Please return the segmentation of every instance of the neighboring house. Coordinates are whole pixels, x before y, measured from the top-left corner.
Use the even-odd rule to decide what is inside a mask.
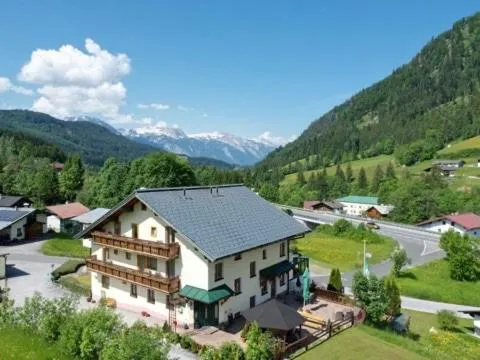
[[[394,209],[394,205],[375,205],[373,206],[372,206],[366,210],[366,215],[371,218],[380,219],[385,217]]]
[[[198,187],[155,189],[139,189],[76,237],[92,237],[91,257],[87,259],[87,266],[91,271],[92,297],[96,299],[107,297],[115,299],[117,306],[143,311],[167,320],[171,324],[186,324],[190,326],[218,325],[227,321],[247,309],[287,291],[292,264],[289,260],[289,240],[302,236],[310,230],[284,212],[241,185],[225,185],[216,187]]]
[[[451,177],[449,176],[454,176],[456,171],[460,168],[464,166],[465,162],[462,160],[437,160],[432,163],[432,166],[429,167],[423,170],[426,172],[431,172],[433,168],[437,168],[442,176]]]
[[[418,224],[416,225],[425,229],[430,230],[435,232],[444,233],[450,230],[453,230],[461,234],[467,234],[475,236],[480,236],[480,216],[473,213],[463,213],[465,214],[452,215],[448,215],[433,219]]]
[[[473,318],[473,335],[480,337],[480,311],[478,310],[460,310],[459,312],[469,315]]]
[[[433,165],[448,166],[454,168],[460,168],[464,166],[465,165],[465,161],[461,160],[437,160],[433,162]]]
[[[95,222],[107,213],[111,209],[103,208],[96,208],[73,218],[71,220],[73,224],[73,233],[75,234],[84,230],[93,223]],[[86,244],[84,242],[84,247]]]
[[[63,163],[55,162],[50,165],[55,169],[57,173],[61,172],[64,169],[65,165]]]
[[[29,207],[32,205],[32,201],[25,197],[21,196],[12,196],[8,195],[0,194],[0,207]]]
[[[305,209],[315,211],[324,211],[337,213],[341,213],[343,210],[343,205],[340,203],[334,200],[328,201],[324,200],[322,201],[316,200],[314,201],[305,201],[303,207]]]
[[[46,207],[47,219],[47,229],[58,233],[62,232],[70,234],[73,234],[74,230],[74,223],[71,219],[88,212],[90,210],[78,201],[74,203],[70,203],[50,206]]]
[[[353,195],[340,198],[335,200],[343,205],[343,212],[348,215],[355,216],[361,216],[365,214],[368,209],[374,205],[378,205],[378,197],[362,196],[358,196]]]
[[[0,243],[6,243],[17,240],[22,240],[26,238],[29,226],[33,226],[36,220],[35,215],[36,209],[30,208],[20,208],[0,207]]]

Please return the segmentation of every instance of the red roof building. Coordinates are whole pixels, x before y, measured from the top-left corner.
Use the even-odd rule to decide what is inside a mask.
[[[474,213],[464,213],[462,214],[457,214],[447,215],[419,223],[417,226],[433,231],[443,233],[452,230],[456,231],[460,233],[466,233],[475,236],[480,236],[480,216]]]

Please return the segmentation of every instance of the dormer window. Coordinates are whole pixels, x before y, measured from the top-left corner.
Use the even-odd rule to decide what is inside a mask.
[[[141,203],[141,209],[142,211],[146,211],[147,210],[147,206],[143,203]]]

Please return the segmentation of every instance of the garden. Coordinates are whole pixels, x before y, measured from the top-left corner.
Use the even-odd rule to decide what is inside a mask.
[[[89,249],[82,246],[82,240],[74,239],[70,235],[62,234],[57,234],[54,238],[47,240],[43,243],[40,251],[45,255],[50,256],[60,256],[67,257],[84,258],[89,255]]]

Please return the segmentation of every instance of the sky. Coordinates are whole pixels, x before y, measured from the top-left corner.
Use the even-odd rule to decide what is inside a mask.
[[[0,2],[0,108],[22,108],[45,112],[58,117],[88,115],[100,117],[117,127],[130,128],[158,126],[180,127],[188,134],[219,131],[250,138],[262,136],[280,142],[299,134],[314,120],[358,91],[389,75],[394,69],[410,60],[433,37],[449,29],[454,22],[479,10],[478,0],[330,1],[251,1],[151,0],[134,1],[112,0],[92,1],[17,0]]]

